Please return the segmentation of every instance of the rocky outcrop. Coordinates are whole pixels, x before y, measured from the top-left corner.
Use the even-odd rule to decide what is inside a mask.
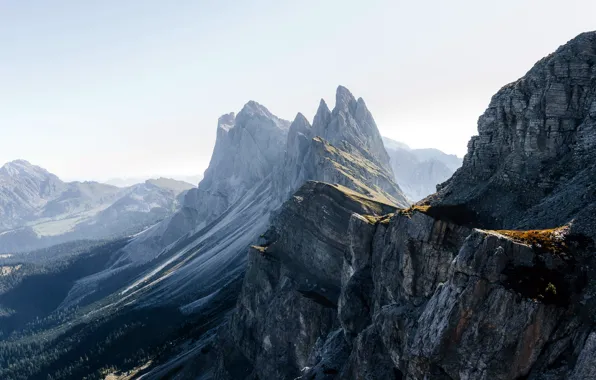
[[[344,149],[338,148],[321,138],[315,137],[311,143],[310,155],[307,160],[312,174],[311,178],[321,181],[340,184],[367,196],[389,203],[403,207],[407,206],[409,202],[397,184],[393,181],[391,173],[358,154],[345,146]]]
[[[565,362],[564,373],[570,373],[569,361],[574,342],[582,342],[592,322],[581,316],[579,301],[585,297],[593,244],[571,234],[569,228],[528,232],[474,230],[443,217],[441,209],[418,208],[399,210],[392,216],[381,216],[369,206],[364,210],[329,201],[323,194],[340,189],[322,184],[308,184],[287,203],[264,238],[263,246],[253,248],[247,274],[236,312],[230,322],[234,342],[253,365],[251,371],[257,377],[321,379],[326,378],[374,379],[378,378],[439,379],[514,379],[530,375],[538,378]],[[315,210],[320,209],[329,217],[317,218]],[[574,371],[590,371],[590,365]]]
[[[357,194],[347,189],[318,182],[309,182],[300,189],[282,208],[279,214],[273,219],[271,227],[263,236],[261,245],[253,247],[249,253],[249,262],[245,279],[245,286],[239,298],[238,305],[230,324],[233,340],[242,353],[253,363],[253,371],[260,378],[293,378],[310,363],[310,356],[322,336],[326,336],[339,326],[337,319],[337,307],[340,297],[342,282],[346,280],[344,251],[358,251],[363,248],[359,239],[353,239],[353,232],[361,227],[364,235],[372,233],[373,220],[378,216],[393,210],[393,206],[380,203]]]
[[[478,121],[478,135],[470,140],[462,168],[448,181],[440,186],[438,194],[428,199],[431,204],[466,204],[480,213],[484,221],[495,226],[530,228],[543,228],[564,224],[575,218],[590,219],[594,212],[595,196],[594,187],[595,179],[596,93],[594,89],[596,45],[596,33],[583,33],[540,61],[522,78],[503,87],[492,99],[488,108]],[[499,200],[487,203],[487,199]]]
[[[424,373],[429,362],[439,367],[452,378],[497,379],[515,379],[528,374],[568,310],[566,304],[583,279],[580,274],[573,278],[572,284],[544,282],[539,278],[550,271],[562,276],[569,270],[566,264],[550,253],[538,260],[537,253],[530,247],[489,232],[476,231],[469,236],[450,269],[451,273],[448,281],[436,290],[418,320],[416,333],[406,349],[410,358],[409,372]],[[549,269],[539,267],[543,261],[552,265]]]

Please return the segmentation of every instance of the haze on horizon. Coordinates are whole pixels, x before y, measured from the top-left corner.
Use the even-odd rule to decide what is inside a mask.
[[[490,98],[501,86],[522,76],[538,60],[580,33],[593,28],[594,1],[567,1],[564,9],[554,0],[506,1],[490,4],[470,0],[421,2],[374,0],[366,2],[330,0],[324,2],[312,0],[279,2],[261,0],[249,2],[180,0],[174,5],[155,0],[84,2],[72,0],[56,0],[52,2],[7,0],[0,3],[0,164],[21,157],[66,179],[99,180],[121,177],[200,174],[207,167],[214,144],[217,119],[221,114],[239,111],[248,100],[258,101],[279,117],[292,120],[298,111],[312,119],[321,97],[333,106],[335,88],[340,84],[349,88],[355,96],[364,98],[383,135],[419,148],[434,147],[463,157],[469,137],[476,133],[476,120],[489,104]]]

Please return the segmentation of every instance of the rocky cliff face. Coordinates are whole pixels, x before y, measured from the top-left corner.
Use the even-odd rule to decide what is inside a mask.
[[[283,207],[270,228],[263,236],[261,245],[255,246],[250,250],[246,281],[250,286],[243,289],[238,307],[231,324],[234,338],[243,354],[259,369],[259,375],[283,378],[297,373],[308,364],[310,354],[320,336],[328,333],[337,322],[337,306],[341,290],[344,253],[350,245],[351,240],[358,241],[352,235],[357,229],[351,219],[354,213],[372,218],[392,210],[392,206],[374,202],[345,188],[317,182],[308,182]],[[365,228],[371,224],[361,215],[360,224]],[[305,254],[296,255],[299,250]]]
[[[448,181],[442,185],[437,195],[431,198],[432,204],[466,204],[479,213],[484,222],[509,227],[540,228],[563,224],[575,218],[585,219],[594,214],[594,187],[595,173],[596,97],[594,89],[596,44],[596,34],[585,32],[537,63],[524,77],[503,87],[492,99],[488,108],[478,121],[478,136],[472,137],[462,168]]]
[[[591,113],[595,85],[596,33],[583,34],[538,63],[525,77],[501,89],[479,121],[479,136],[472,138],[463,167],[433,195],[418,205],[389,211],[380,198],[358,195],[359,188],[308,183],[286,202],[257,247],[251,249],[248,269],[234,315],[220,332],[217,378],[344,379],[588,379],[596,375],[594,318],[596,287],[594,204],[594,159],[596,132]],[[320,109],[312,129],[301,120],[300,134],[307,136],[321,124],[334,131],[333,116],[351,109],[349,105],[336,113]],[[381,154],[366,153],[347,145],[343,153],[365,157],[381,170],[387,163]],[[322,147],[332,139],[319,138]],[[339,99],[350,99],[342,92]]]

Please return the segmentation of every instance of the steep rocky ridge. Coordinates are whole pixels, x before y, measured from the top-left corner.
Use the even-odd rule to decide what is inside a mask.
[[[305,184],[283,207],[258,245],[251,250],[248,270],[236,308],[228,324],[219,330],[217,379],[260,378],[303,379],[534,379],[589,379],[596,373],[594,328],[596,305],[596,281],[594,205],[594,158],[596,134],[590,112],[595,86],[596,33],[582,34],[537,64],[525,77],[501,89],[478,124],[479,136],[472,138],[462,168],[433,195],[411,208],[400,208],[385,216],[370,211],[372,205],[385,212],[378,199],[364,197],[368,209],[347,206],[342,200],[342,188],[320,184]],[[317,117],[325,125],[330,116],[324,108]],[[368,160],[382,167],[383,157],[373,157]],[[307,136],[310,130],[304,122],[300,134]],[[350,146],[344,151],[356,154]]]
[[[275,189],[278,199],[285,200],[307,180],[313,180],[342,185],[373,198],[405,207],[409,202],[395,181],[389,158],[373,118],[362,99],[356,100],[346,87],[339,86],[336,93],[336,104],[332,112],[322,99],[311,126],[304,116],[299,113],[290,127],[286,148],[286,157],[275,182]]]
[[[253,101],[249,101],[237,115],[230,113],[219,118],[218,122],[216,142],[210,164],[198,188],[190,192],[187,198],[186,205],[195,208],[198,212],[198,223],[208,223],[221,214],[272,172],[274,168],[284,157],[284,147],[286,143],[290,122],[275,117],[268,109]]]
[[[313,122],[313,131],[315,136],[319,136],[338,148],[342,148],[350,153],[358,152],[362,156],[376,164],[388,172],[392,172],[389,162],[389,157],[384,147],[382,140],[375,122],[363,99],[354,97],[349,90],[340,85],[336,92],[336,102],[334,110],[330,112],[325,102],[321,100],[319,108]]]
[[[264,235],[262,245],[253,247],[249,253],[249,262],[245,280],[251,286],[244,289],[236,312],[231,323],[235,340],[243,354],[259,369],[259,375],[282,379],[286,373],[296,373],[307,364],[310,353],[320,336],[330,331],[336,321],[336,311],[342,282],[341,273],[344,257],[354,228],[350,219],[353,213],[375,217],[394,208],[357,195],[346,189],[318,182],[308,182],[285,204],[269,230]],[[370,224],[365,217],[361,217],[360,223],[365,227]],[[296,255],[298,251],[306,254]],[[285,315],[279,320],[278,315]]]
[[[596,75],[596,35],[592,32],[582,34],[540,61],[522,78],[503,87],[492,99],[488,108],[478,121],[478,136],[472,137],[462,168],[448,181],[441,186],[437,195],[429,198],[431,204],[465,204],[479,213],[484,222],[497,226],[529,228],[543,228],[564,224],[573,219],[590,219],[594,212],[595,155],[594,142],[596,126],[596,98],[594,86]]]

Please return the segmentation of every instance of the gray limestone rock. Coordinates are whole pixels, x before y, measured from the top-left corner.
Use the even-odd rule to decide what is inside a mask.
[[[592,332],[588,337],[579,356],[574,370],[568,380],[584,380],[596,378],[596,332]]]
[[[500,282],[508,262],[524,267],[530,273],[534,254],[530,247],[523,246],[501,237],[475,232],[467,240],[454,262],[449,280],[434,293],[418,321],[417,333],[409,349],[409,354],[415,357],[422,357],[438,365],[453,378],[496,379],[513,379],[528,374],[565,311],[565,307],[539,302],[516,292],[517,279],[507,278],[508,282],[514,280],[513,288],[509,289]]]
[[[274,185],[279,201],[285,200],[307,180],[319,181],[342,185],[370,197],[401,206],[407,206],[409,203],[399,186],[395,183],[388,156],[375,123],[362,100],[356,101],[348,90],[341,86],[337,89],[335,109],[330,112],[326,104],[322,99],[312,126],[301,113],[297,115],[289,130],[284,161],[275,179]]]
[[[397,212],[381,235],[375,236],[375,248],[373,256],[373,277],[375,281],[375,304],[377,309],[386,304],[405,300],[419,304],[432,295],[439,284],[446,281],[450,266],[459,249],[470,229],[448,221],[437,220],[421,211]]]
[[[336,105],[331,113],[322,100],[313,123],[313,131],[315,136],[319,136],[334,146],[341,148],[347,147],[349,153],[361,155],[386,171],[392,173],[389,156],[385,150],[383,142],[373,118],[362,98],[356,100],[349,90],[340,85],[336,92]]]
[[[382,204],[331,185],[315,182],[308,182],[284,205],[263,237],[263,244],[251,250],[243,289],[230,324],[234,341],[244,355],[253,362],[256,373],[260,378],[267,377],[294,379],[303,369],[313,363],[309,359],[320,337],[324,337],[337,327],[337,309],[344,269],[344,253],[350,244],[350,236],[356,226],[351,221],[354,217],[363,227],[371,224],[362,214],[372,218],[393,210],[391,206]],[[352,250],[358,250],[363,247],[352,246]],[[372,234],[372,227],[367,230]]]
[[[275,116],[263,106],[250,100],[236,116],[232,113],[220,117],[218,122],[216,142],[210,164],[198,188],[192,191],[187,198],[186,206],[195,208],[198,212],[197,224],[203,223],[208,224],[225,211],[271,173],[279,162],[283,161],[285,152],[284,148],[288,135],[290,123]]]
[[[596,180],[595,153],[596,121],[593,110],[596,103],[594,59],[596,52],[596,33],[583,33],[540,61],[522,78],[503,87],[492,99],[488,108],[478,121],[478,135],[470,140],[462,168],[449,180],[440,186],[438,194],[430,197],[427,201],[433,204],[465,204],[479,213],[484,225],[529,228],[546,228],[567,223],[586,207],[590,207],[596,200],[593,185]]]

